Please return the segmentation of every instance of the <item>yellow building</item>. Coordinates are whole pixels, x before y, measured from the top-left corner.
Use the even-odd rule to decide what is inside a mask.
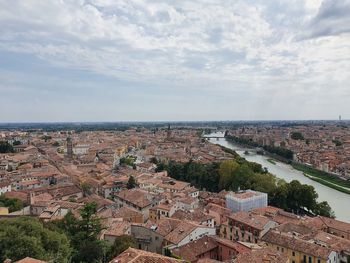
[[[8,215],[9,213],[9,209],[6,207],[0,207],[0,215]]]
[[[336,252],[329,248],[299,238],[295,235],[287,233],[280,232],[276,230],[270,230],[267,234],[262,237],[262,241],[264,241],[267,245],[267,246],[272,248],[287,255],[290,259],[290,263],[334,263],[339,262],[339,256]]]

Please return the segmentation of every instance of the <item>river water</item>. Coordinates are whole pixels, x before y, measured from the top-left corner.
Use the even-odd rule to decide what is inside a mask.
[[[213,138],[208,141],[213,143],[218,144],[236,151],[239,155],[243,157],[249,161],[258,163],[262,165],[263,167],[267,167],[269,172],[273,174],[277,177],[283,179],[288,182],[293,180],[297,180],[304,184],[312,185],[315,189],[318,194],[318,201],[327,201],[335,213],[337,219],[343,221],[350,223],[350,195],[343,193],[318,183],[304,176],[303,173],[293,168],[292,166],[276,161],[276,164],[273,164],[267,161],[268,157],[251,152],[247,155],[244,154],[244,151],[248,149],[228,141],[224,138]],[[223,134],[212,134],[210,135],[219,136]]]

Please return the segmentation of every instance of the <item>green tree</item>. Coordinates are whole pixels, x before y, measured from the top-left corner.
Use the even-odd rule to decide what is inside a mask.
[[[325,201],[323,201],[317,204],[314,213],[315,211],[315,214],[327,217],[335,218],[335,215],[328,203]]]
[[[0,220],[0,261],[2,262],[8,258],[15,261],[27,257],[31,257],[43,260],[62,263],[70,262],[71,250],[67,236],[64,234],[53,231],[46,228],[37,219],[24,217]]]
[[[0,141],[0,153],[13,153],[14,151],[13,146],[6,141]]]
[[[97,204],[93,202],[85,205],[80,211],[80,217],[78,220],[71,212],[67,213],[63,220],[57,221],[54,224],[54,226],[50,225],[51,228],[58,229],[63,232],[66,233],[70,240],[71,245],[73,250],[72,262],[83,262],[87,263],[98,262],[106,262],[106,255],[108,251],[109,247],[108,242],[98,239],[98,234],[103,230],[100,219],[96,214],[97,210]]]
[[[304,140],[304,135],[303,137],[302,133],[298,132],[292,132],[291,137],[293,140]]]
[[[13,212],[21,210],[23,207],[23,202],[21,200],[14,198],[7,198],[3,195],[1,195],[0,198],[0,207],[8,207],[10,213]]]
[[[134,176],[131,175],[128,180],[127,185],[127,189],[131,189],[136,187],[137,185],[136,181],[134,177]]]
[[[234,174],[240,166],[239,165],[236,161],[232,160],[226,160],[228,161],[224,161],[220,164],[219,173],[220,177],[219,182],[219,189],[227,189],[233,184],[234,180]]]
[[[108,255],[108,259],[111,260],[116,257],[130,247],[132,247],[136,248],[136,243],[133,237],[126,235],[121,235],[123,236],[116,237],[116,238],[113,244],[110,248],[107,255]]]
[[[80,185],[82,190],[83,190],[83,194],[84,196],[91,195],[92,193],[92,189],[91,185],[86,182],[82,182],[84,183],[80,183],[82,184]]]
[[[13,142],[13,146],[21,145],[21,142],[17,140]]]

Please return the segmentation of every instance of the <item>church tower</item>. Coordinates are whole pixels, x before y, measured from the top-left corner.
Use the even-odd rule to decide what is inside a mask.
[[[67,147],[67,157],[70,159],[74,158],[73,157],[73,142],[71,138],[69,137],[68,136],[66,141]]]

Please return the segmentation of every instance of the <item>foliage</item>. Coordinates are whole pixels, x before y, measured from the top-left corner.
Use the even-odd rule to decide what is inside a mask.
[[[27,257],[31,257],[43,260],[61,263],[70,262],[71,249],[66,235],[58,232],[52,231],[44,227],[37,219],[25,217],[20,217],[18,218],[6,219],[0,221],[0,261],[2,262],[8,258],[15,261]]]
[[[0,153],[13,153],[14,151],[13,146],[6,141],[0,141]]]
[[[296,169],[314,177],[319,178],[326,181],[343,187],[347,187],[350,188],[350,181],[342,180],[344,179],[339,178],[336,176],[320,170],[314,168],[310,166],[308,166],[301,164],[293,163],[292,165],[294,169]]]
[[[224,161],[220,163],[202,164],[191,161],[184,163],[180,163],[170,160],[168,164],[162,164],[158,163],[158,168],[162,167],[168,172],[169,176],[178,180],[189,182],[198,188],[214,192],[218,192],[222,190],[231,190],[236,191],[239,189],[251,189],[268,193],[270,204],[288,211],[292,211],[299,214],[305,210],[318,215],[328,215],[332,216],[333,212],[327,203],[317,203],[318,196],[313,186],[302,184],[298,181],[294,181],[287,183],[283,180],[278,179],[273,175],[269,173],[258,164],[246,161],[244,158],[238,157],[236,159]]]
[[[332,141],[335,145],[336,146],[341,146],[342,144],[342,142],[338,140],[332,140]]]
[[[64,219],[57,221],[52,225],[50,227],[62,232],[66,233],[70,240],[70,243],[73,249],[72,262],[84,262],[88,263],[97,262],[106,262],[106,256],[109,249],[108,242],[98,239],[98,235],[101,231],[103,229],[100,220],[96,214],[97,210],[97,204],[93,202],[85,205],[80,211],[80,219],[75,218],[75,216],[69,211],[64,218]]]
[[[292,132],[291,137],[293,140],[304,140],[304,137],[302,133],[298,132]]]
[[[130,247],[136,248],[136,243],[135,239],[131,236],[125,235],[121,235],[123,236],[116,237],[116,238],[113,244],[110,248],[108,252],[108,258],[111,259],[115,258],[116,257]]]
[[[84,183],[80,183],[82,184],[80,185],[82,190],[83,190],[83,195],[86,196],[92,194],[92,189],[91,185],[86,182],[82,182]]]
[[[130,176],[127,183],[127,189],[131,189],[136,187],[137,185],[136,181],[134,177],[135,176]]]
[[[46,143],[47,141],[52,139],[52,136],[45,135],[40,138],[45,141]]]
[[[278,147],[266,145],[265,146],[253,141],[252,139],[247,139],[234,136],[230,135],[228,135],[227,138],[228,139],[240,144],[242,144],[254,147],[261,147],[266,151],[270,153],[275,154],[282,157],[286,159],[292,160],[293,158],[293,152],[290,150],[282,147]]]
[[[121,165],[125,165],[133,167],[135,163],[136,157],[130,156],[126,156],[128,157],[124,157],[120,159],[120,163]]]
[[[13,146],[21,145],[21,142],[17,140],[13,142]]]
[[[55,147],[56,147],[60,146],[59,142],[55,141],[52,145]]]
[[[268,145],[264,146],[263,145],[263,149],[267,151],[268,152],[272,153],[287,159],[292,160],[293,158],[293,152],[290,150],[285,148],[272,146],[266,146]]]
[[[157,164],[158,162],[157,158],[156,157],[152,157],[151,159],[150,157],[150,162],[154,164]]]
[[[0,195],[0,207],[8,207],[10,213],[21,210],[23,207],[23,202],[21,200],[14,198],[7,198],[3,195]]]

